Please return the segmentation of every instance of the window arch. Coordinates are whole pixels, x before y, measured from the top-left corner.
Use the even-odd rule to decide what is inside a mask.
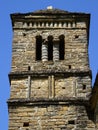
[[[49,35],[51,36],[48,36],[48,58],[49,62],[51,60],[53,60],[53,36]]]
[[[60,36],[54,38],[52,35],[50,35],[45,39],[43,39],[41,35],[37,35],[39,36],[36,36],[36,60],[49,61],[51,61],[64,60],[65,50],[65,42],[64,37],[65,39],[64,35],[60,35]]]
[[[65,42],[64,37],[65,39],[64,35],[60,35],[59,38],[59,60],[64,60],[65,50]]]
[[[42,54],[42,36],[38,35],[40,36],[36,36],[36,60],[41,60]]]

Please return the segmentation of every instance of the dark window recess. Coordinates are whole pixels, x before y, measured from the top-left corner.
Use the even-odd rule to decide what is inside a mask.
[[[74,120],[70,120],[69,119],[68,124],[73,124],[74,126],[75,122]]]
[[[64,36],[62,35],[58,38],[60,39],[59,44],[59,58],[60,60],[64,60],[65,48],[64,40]]]
[[[71,23],[71,27],[73,27],[72,21]]]
[[[36,60],[41,60],[42,55],[42,51],[41,53],[42,49],[41,51],[42,45],[42,37],[41,36],[37,36],[36,39]]]
[[[62,89],[65,89],[65,87],[62,87]]]
[[[28,65],[28,71],[32,70],[31,69],[30,65],[29,67]]]
[[[29,26],[30,23],[28,21],[27,25]]]
[[[62,22],[62,27],[64,24],[64,22]]]
[[[66,27],[68,27],[68,22],[66,22]]]
[[[79,35],[75,35],[75,39],[79,38]]]
[[[26,36],[25,32],[24,34],[23,32],[23,36]]]
[[[23,127],[28,127],[29,126],[29,122],[24,122],[23,125]]]
[[[42,26],[42,22],[40,22],[40,26]]]
[[[53,43],[52,39],[49,39],[48,42],[48,60],[53,60]]]
[[[83,90],[87,89],[86,88],[86,85],[84,83],[83,85]]]
[[[69,65],[68,68],[71,69],[71,65]]]

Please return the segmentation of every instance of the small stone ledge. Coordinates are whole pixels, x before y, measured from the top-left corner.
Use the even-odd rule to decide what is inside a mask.
[[[35,27],[28,27],[30,28],[24,27],[25,28],[21,27],[13,27],[13,29],[17,30],[21,29],[19,30],[25,30],[23,29],[28,30],[32,30],[32,28],[35,30],[37,29]],[[79,29],[83,30],[84,29],[85,31],[86,28],[85,27],[79,28],[81,27],[74,28],[70,28],[64,27],[63,28],[64,29],[68,30],[72,30],[72,29],[76,30]],[[42,27],[38,28],[40,30],[44,29],[45,30],[50,29],[48,30],[54,29],[54,28],[55,27]],[[56,29],[59,29],[57,30],[61,29],[62,29],[62,28],[62,27],[56,27],[55,28]]]
[[[87,98],[82,98],[78,97],[80,98],[74,97],[73,98],[71,97],[69,98],[59,98],[45,99],[39,98],[33,99],[35,98],[26,99],[28,98],[20,99],[9,99],[7,102],[9,107],[10,106],[17,106],[15,105],[20,106],[28,106],[43,105],[86,105],[84,106],[89,105],[89,99]]]

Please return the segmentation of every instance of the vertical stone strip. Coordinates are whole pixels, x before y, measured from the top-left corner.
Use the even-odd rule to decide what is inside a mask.
[[[48,41],[44,41],[42,44],[42,61],[47,61],[48,59],[48,52],[47,45],[48,47],[47,42]]]
[[[75,84],[75,97],[77,97],[77,90],[78,92],[77,88],[78,84],[76,79]]]
[[[23,25],[23,27],[27,27],[27,23],[25,22]]]
[[[28,92],[27,97],[30,98],[31,96],[31,76],[28,76]]]
[[[67,23],[65,22],[63,26],[63,27],[67,27]]]
[[[62,23],[60,21],[59,23],[59,27],[62,27]]]
[[[48,21],[46,24],[46,27],[48,27]]]
[[[52,98],[56,97],[55,96],[55,82],[54,75],[52,75]]]
[[[76,80],[74,80],[73,83],[73,96],[76,97]]]
[[[68,28],[71,28],[71,24],[72,23],[68,22]]]
[[[49,98],[54,98],[55,96],[55,82],[54,75],[50,76],[49,75],[48,80],[49,92]]]
[[[32,27],[32,23],[30,21],[29,26],[30,27]]]
[[[51,76],[48,77],[48,82],[49,94],[49,98],[53,97],[52,96],[52,92],[51,87],[52,89],[51,84]]]
[[[38,27],[40,27],[40,22],[38,22]]]
[[[58,61],[59,59],[59,40],[57,40],[53,42],[53,61]]]
[[[36,23],[34,23],[34,27],[37,27]]]
[[[50,27],[53,27],[53,22],[51,22],[50,25]]]
[[[73,27],[75,28],[76,27],[76,23],[74,21],[73,23]]]
[[[42,22],[42,27],[44,27],[44,22]]]
[[[57,27],[57,23],[54,23],[54,27]]]

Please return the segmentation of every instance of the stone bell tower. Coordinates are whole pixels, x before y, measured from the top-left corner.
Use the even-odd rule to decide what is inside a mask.
[[[29,13],[21,14],[20,13],[12,14],[11,15],[13,31],[12,61],[12,67],[11,71],[9,75],[10,83],[11,88],[10,97],[8,101],[9,115],[9,130],[95,130],[95,126],[93,122],[93,115],[91,111],[90,112],[89,100],[91,93],[91,72],[89,67],[88,54],[89,30],[90,14],[80,13],[74,13],[48,7],[46,10],[41,10]]]

